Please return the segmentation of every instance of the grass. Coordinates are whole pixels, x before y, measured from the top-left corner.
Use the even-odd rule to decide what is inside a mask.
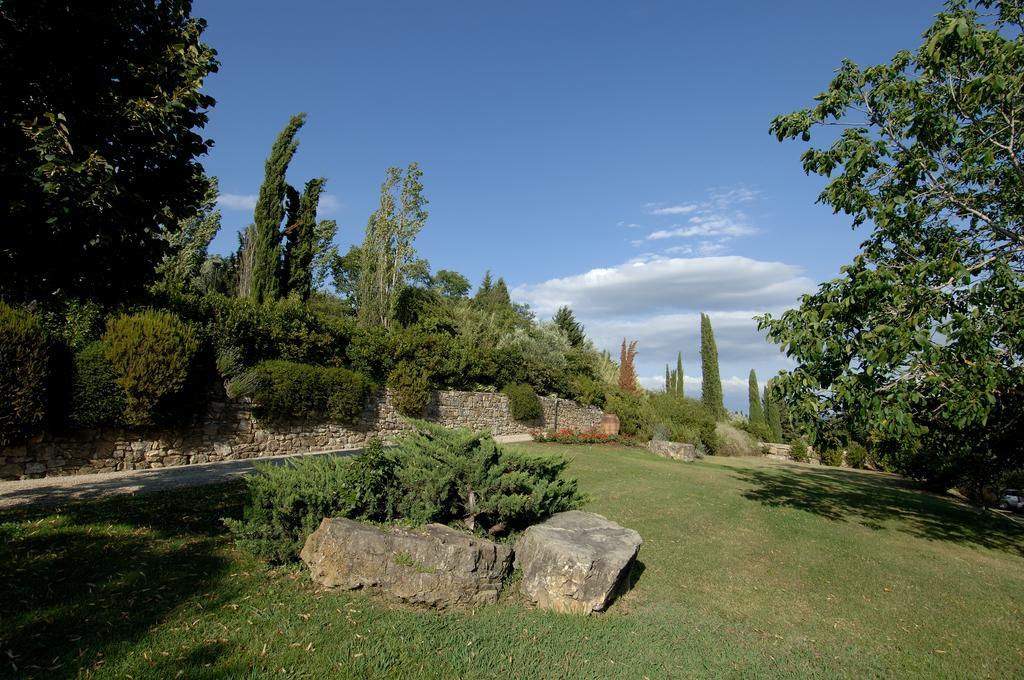
[[[439,613],[390,604],[372,593],[316,593],[301,567],[270,570],[234,549],[219,522],[220,517],[240,516],[245,487],[235,484],[0,513],[0,676],[51,678],[67,677],[204,678],[404,677],[408,678],[866,676],[993,677],[1017,675],[1024,662],[1024,530],[1006,519],[915,490],[910,484],[889,475],[742,459],[709,459],[689,464],[662,459],[635,448],[525,444],[528,451],[563,453],[574,459],[571,470],[591,498],[589,508],[640,532],[645,540],[634,575],[634,587],[601,616],[578,617],[528,610],[510,593],[495,607]]]

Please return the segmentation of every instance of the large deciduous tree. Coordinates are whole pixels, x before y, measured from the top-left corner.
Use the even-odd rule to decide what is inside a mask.
[[[213,143],[196,132],[205,126],[213,98],[199,91],[206,76],[217,70],[216,52],[200,40],[206,23],[192,16],[188,0],[83,2],[64,0],[5,0],[0,7],[0,172],[3,241],[0,245],[0,296],[10,300],[36,300],[45,303],[71,295],[118,301],[142,295],[168,248],[167,236],[197,212],[208,183],[197,160]]]
[[[775,118],[770,130],[781,140],[799,137],[806,142],[824,126],[839,126],[840,134],[827,136],[828,146],[808,149],[803,156],[804,171],[831,178],[818,200],[871,229],[852,263],[781,317],[763,316],[759,324],[798,364],[780,383],[793,417],[832,424],[839,417],[850,431],[865,432],[891,465],[939,485],[965,484],[976,489],[1006,470],[1024,466],[1024,447],[1020,446],[1024,413],[1024,92],[1024,44],[1021,2],[985,0],[974,3],[951,1],[924,35],[917,51],[900,51],[889,63],[863,68],[847,60],[813,107]]]

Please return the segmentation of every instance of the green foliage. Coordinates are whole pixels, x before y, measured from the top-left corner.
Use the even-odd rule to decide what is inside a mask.
[[[620,421],[620,433],[644,441],[650,440],[656,420],[656,414],[647,399],[644,395],[616,390],[608,390],[605,410],[618,416]]]
[[[466,298],[471,286],[468,280],[463,276],[457,272],[449,270],[440,270],[433,276],[432,283],[432,287],[439,291],[444,297],[453,300]]]
[[[295,560],[309,534],[313,532],[325,517],[347,517],[355,514],[359,505],[359,492],[350,478],[352,461],[330,455],[290,459],[281,465],[263,463],[257,465],[258,474],[248,476],[244,479],[250,493],[242,520],[225,519],[224,523],[234,535],[238,546],[266,561],[281,563]]]
[[[199,348],[199,340],[194,328],[167,311],[147,310],[136,314],[124,315],[108,320],[103,342],[107,356],[117,376],[116,381],[125,394],[125,421],[132,425],[152,424],[171,411],[171,402],[182,394],[188,381],[193,360]]]
[[[513,419],[521,421],[531,421],[539,419],[543,414],[541,403],[537,394],[530,385],[522,384],[513,384],[505,387],[503,392],[508,399],[510,413]]]
[[[781,443],[784,437],[782,418],[782,411],[784,406],[775,395],[775,380],[773,377],[765,387],[763,394],[763,402],[765,417],[770,433],[771,438],[765,441],[777,443]]]
[[[756,440],[748,433],[727,422],[718,422],[715,427],[715,432],[718,437],[713,455],[732,457],[749,456],[760,456],[760,448]]]
[[[284,230],[285,244],[282,263],[280,289],[283,296],[293,295],[304,301],[308,299],[313,289],[313,261],[319,245],[316,234],[317,226],[317,212],[321,195],[326,182],[325,178],[316,178],[308,181],[300,197],[292,187],[287,188],[288,205],[286,225]]]
[[[653,419],[666,434],[668,439],[672,441],[688,443],[703,447],[711,453],[716,449],[716,440],[711,439],[708,446],[703,440],[708,432],[713,433],[715,421],[707,412],[702,403],[698,400],[685,398],[672,393],[649,394],[647,400],[653,412]]]
[[[217,178],[206,178],[207,186],[203,199],[196,214],[185,218],[176,230],[169,231],[164,235],[168,245],[167,252],[157,268],[160,285],[181,290],[196,287],[203,265],[207,260],[208,246],[221,227],[221,215],[217,207],[219,192],[219,186]]]
[[[709,316],[701,313],[701,336],[702,386],[702,400],[708,413],[717,419],[723,419],[726,413],[724,404],[717,348]]]
[[[48,335],[37,316],[25,311],[14,309],[0,301],[0,390],[4,403],[0,411],[0,447],[19,443],[40,429],[47,414],[51,372],[51,343]]]
[[[281,466],[261,465],[258,474],[245,479],[251,495],[242,520],[224,520],[241,547],[270,562],[294,561],[306,539],[325,517],[345,517],[375,521],[399,519],[414,523],[459,522],[467,529],[497,533],[518,531],[557,512],[577,508],[584,500],[573,480],[562,477],[568,461],[547,456],[536,458],[501,449],[489,435],[417,422],[417,431],[403,439],[394,450],[385,451],[378,440],[371,440],[363,454],[352,461],[332,456],[318,456],[295,460]]]
[[[748,433],[758,442],[768,442],[772,441],[772,434],[770,428],[766,423],[762,422],[757,423],[749,421],[731,421],[733,426]]]
[[[124,389],[117,382],[118,376],[107,354],[107,350],[103,342],[97,341],[86,346],[75,355],[72,375],[70,421],[74,426],[82,428],[94,428],[107,425],[124,425],[127,402]]]
[[[567,305],[559,308],[553,318],[553,323],[565,337],[570,346],[575,347],[582,347],[586,341],[586,338],[583,326],[576,319],[571,309]]]
[[[822,465],[837,467],[842,465],[843,454],[842,449],[832,446],[827,446],[818,450],[819,458]]]
[[[339,422],[351,423],[360,415],[373,389],[372,383],[361,374],[342,368],[317,366],[282,360],[268,360],[260,363],[245,375],[244,383],[235,390],[236,396],[251,397],[257,406],[257,417],[272,422],[323,416]]]
[[[761,401],[761,395],[755,371],[751,368],[748,381],[749,422],[754,426],[763,425],[767,428],[766,414]],[[771,436],[769,431],[768,435],[760,441],[769,441],[768,437]]]
[[[677,353],[677,365],[672,374],[672,378],[674,390],[673,391],[680,397],[684,397],[684,375],[681,351]]]
[[[7,300],[56,300],[69,294],[116,303],[142,296],[168,246],[167,237],[198,210],[207,187],[198,159],[212,144],[199,134],[214,99],[201,91],[205,77],[218,69],[214,50],[201,41],[206,22],[190,16],[191,2],[142,2],[115,0],[94,5],[66,0],[7,0],[0,15],[0,93],[0,175],[4,189],[4,242],[0,254],[0,297]]]
[[[975,3],[951,2],[925,33],[917,51],[899,51],[889,63],[863,68],[846,60],[814,106],[773,119],[770,131],[780,139],[810,140],[812,131],[824,127],[830,146],[809,148],[802,156],[804,171],[830,178],[818,201],[850,216],[854,226],[871,225],[860,252],[841,274],[777,318],[765,314],[759,324],[798,364],[780,384],[795,420],[817,427],[838,415],[872,440],[886,442],[887,458],[897,469],[944,488],[963,484],[980,487],[1004,471],[1024,465],[1022,402],[1024,398],[1024,248],[1020,127],[1012,123],[1024,117],[1024,52],[1021,48],[1022,15],[1019,2],[988,0]]]
[[[848,465],[853,468],[860,469],[865,468],[868,462],[868,453],[866,448],[861,444],[854,440],[850,440],[847,445],[847,449],[846,460]]]
[[[574,400],[583,405],[592,406],[599,408],[604,409],[606,402],[607,386],[602,381],[583,375],[577,375],[574,380]]]
[[[250,367],[261,361],[278,358],[297,362],[338,366],[345,362],[349,340],[354,330],[354,324],[348,318],[318,311],[295,300],[282,300],[269,304],[258,304],[251,300],[218,296],[203,298],[200,309],[192,310],[198,319],[207,318],[208,330],[219,352],[230,351],[236,355],[240,366]]]
[[[252,266],[252,283],[249,293],[256,302],[272,301],[280,297],[281,239],[281,226],[285,216],[285,200],[289,193],[285,177],[289,165],[298,147],[295,137],[305,122],[305,114],[301,113],[292,117],[276,139],[265,164],[265,177],[260,189],[254,215],[254,248]]]
[[[388,167],[385,180],[381,185],[379,207],[368,219],[364,240],[360,248],[360,261],[358,267],[357,294],[359,319],[363,325],[388,327],[393,317],[396,301],[401,292],[410,282],[416,270],[425,268],[425,263],[416,260],[413,242],[427,220],[428,212],[425,208],[428,201],[423,195],[422,172],[416,162],[409,164],[404,173],[400,167]]]
[[[790,454],[794,461],[801,462],[807,462],[809,459],[808,447],[806,443],[803,439],[798,438],[791,443],[791,452]]]
[[[404,360],[399,362],[389,375],[387,385],[391,392],[394,405],[397,411],[403,415],[416,418],[423,418],[431,397],[430,376],[428,371],[423,366],[411,361]]]
[[[417,431],[400,442],[395,453],[398,464],[396,475],[401,492],[398,502],[398,515],[414,522],[459,522],[470,530],[484,530],[494,533],[518,531],[555,513],[578,507],[584,499],[577,489],[576,481],[561,477],[569,462],[555,457],[532,457],[499,447],[490,435],[462,430],[451,430],[427,423],[418,423]]]

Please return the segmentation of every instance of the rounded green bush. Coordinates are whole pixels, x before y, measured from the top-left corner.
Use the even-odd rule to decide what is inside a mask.
[[[791,450],[790,455],[794,461],[801,462],[806,462],[809,460],[808,447],[806,443],[803,439],[796,439],[791,444]]]
[[[521,421],[532,421],[540,418],[543,413],[539,398],[532,386],[524,384],[514,384],[506,387],[503,392],[508,398],[510,413],[513,419]]]
[[[107,350],[102,342],[97,341],[87,345],[75,355],[72,379],[70,420],[76,427],[91,428],[106,425],[120,425],[125,423],[126,396],[124,391],[117,381],[117,374],[107,355]]]
[[[410,361],[401,361],[391,373],[388,379],[388,387],[391,392],[394,405],[397,411],[406,416],[417,418],[423,417],[430,400],[431,393],[428,373],[426,369]]]
[[[337,421],[351,422],[360,415],[373,388],[372,383],[364,376],[343,368],[331,368],[278,360],[263,361],[247,373],[236,389],[235,396],[250,397],[256,402],[258,417],[264,420],[275,421],[306,418],[326,415]]]
[[[38,318],[26,311],[13,309],[0,301],[0,392],[5,402],[0,411],[0,447],[20,443],[39,430],[46,416],[51,369],[50,364],[51,345],[49,337]]]
[[[847,448],[847,462],[849,466],[853,468],[862,469],[867,465],[868,453],[865,447],[857,441],[849,440]]]
[[[147,310],[136,314],[123,315],[109,320],[103,340],[108,358],[117,376],[117,383],[124,391],[126,400],[125,421],[132,425],[152,424],[165,414],[162,409],[170,399],[183,391],[187,383],[192,362],[199,348],[199,342],[193,327],[166,311]]]

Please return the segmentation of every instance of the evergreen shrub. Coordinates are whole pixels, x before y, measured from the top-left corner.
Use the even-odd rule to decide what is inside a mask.
[[[428,371],[421,366],[410,361],[400,361],[388,378],[388,384],[396,410],[403,415],[416,418],[422,418],[430,401],[431,392]]]
[[[105,425],[121,425],[125,423],[126,398],[124,391],[117,381],[117,373],[108,357],[106,348],[102,342],[97,341],[87,345],[75,355],[72,375],[70,421],[74,426],[84,428],[93,428]]]
[[[346,459],[329,455],[290,459],[283,465],[257,464],[258,474],[248,476],[245,480],[250,496],[242,519],[224,519],[225,524],[234,535],[239,547],[269,562],[287,562],[296,559],[308,535],[314,531],[325,517],[350,517],[358,508],[358,494],[350,480],[352,462]]]
[[[862,469],[866,466],[868,458],[868,453],[866,448],[861,444],[854,440],[849,440],[847,447],[847,462],[850,467],[858,469]]]
[[[232,391],[236,396],[251,397],[256,404],[256,416],[262,420],[273,421],[323,416],[345,423],[351,423],[359,416],[373,390],[373,385],[366,377],[348,369],[316,366],[281,360],[263,361],[238,380],[232,382]]]
[[[650,441],[656,419],[656,413],[646,398],[641,394],[631,394],[618,389],[609,390],[605,410],[618,416],[620,421],[620,434],[635,438],[642,441]]]
[[[575,400],[582,405],[593,406],[603,409],[606,403],[606,389],[603,382],[585,375],[577,375],[574,382],[575,394],[573,395]]]
[[[47,415],[48,397],[51,374],[51,346],[50,337],[37,317],[26,311],[13,309],[0,301],[0,394],[5,402],[0,410],[0,446],[6,446],[22,442],[41,428]]]
[[[830,446],[821,449],[819,452],[820,464],[829,466],[838,467],[842,465],[843,451],[839,448]]]
[[[191,366],[199,348],[198,337],[192,326],[166,311],[147,310],[136,314],[124,315],[108,320],[103,342],[107,356],[117,376],[117,383],[125,392],[125,419],[128,424],[139,425],[151,424],[170,415],[170,403],[184,392],[189,379]]]
[[[715,428],[718,439],[715,455],[732,457],[751,456],[760,456],[760,448],[754,438],[748,433],[728,423],[719,422]]]
[[[533,457],[500,448],[490,435],[417,422],[417,431],[401,440],[395,448],[385,451],[378,440],[371,441],[362,455],[351,460],[326,455],[295,460],[281,466],[260,465],[258,474],[245,479],[251,495],[242,519],[224,520],[241,547],[270,562],[294,561],[309,534],[327,517],[343,517],[380,522],[396,520],[417,524],[432,522],[457,523],[468,530],[493,535],[521,530],[555,513],[579,507],[585,499],[578,491],[576,481],[562,477],[568,461],[553,456]]]
[[[791,444],[791,450],[790,455],[795,462],[808,462],[809,458],[808,447],[806,443],[803,439],[796,439]]]
[[[504,388],[503,393],[507,396],[508,400],[510,413],[513,419],[521,421],[533,421],[542,417],[543,412],[540,400],[532,386],[525,384],[513,384]]]

